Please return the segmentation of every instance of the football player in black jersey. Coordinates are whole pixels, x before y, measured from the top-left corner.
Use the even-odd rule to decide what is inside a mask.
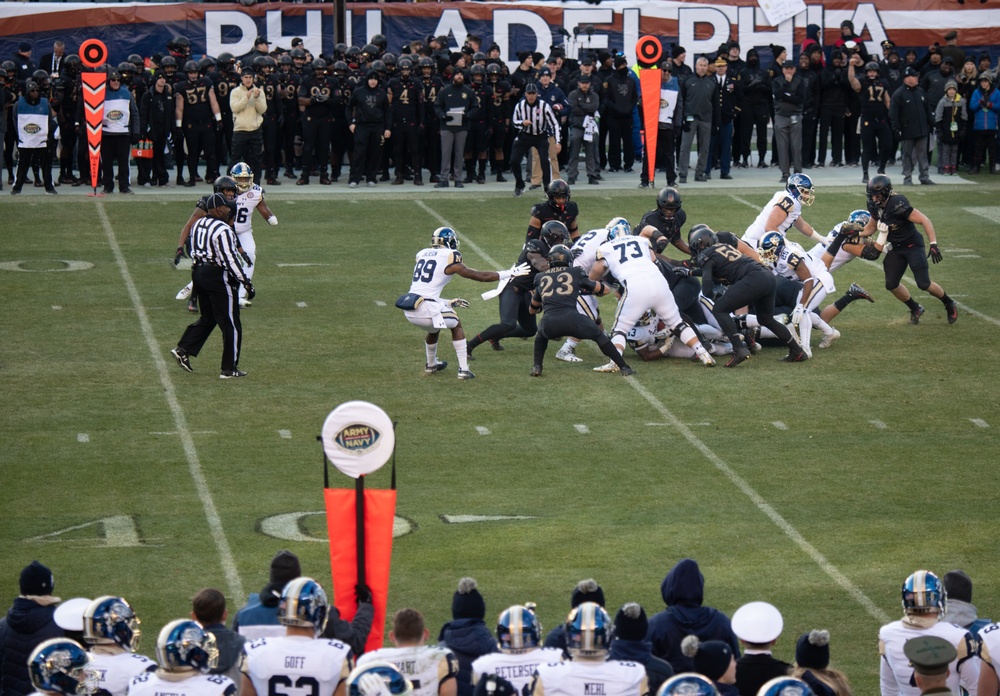
[[[563,244],[557,244],[550,249],[547,258],[549,269],[536,275],[529,310],[531,314],[544,313],[539,326],[534,345],[534,365],[530,373],[533,378],[542,375],[544,357],[549,341],[568,336],[595,341],[606,356],[617,365],[621,374],[627,376],[634,374],[634,370],[628,366],[621,354],[607,336],[594,321],[577,310],[577,300],[581,294],[604,295],[611,291],[610,287],[602,282],[589,279],[584,268],[571,265],[573,259],[571,250]]]
[[[863,183],[868,183],[869,162],[876,162],[878,174],[884,174],[885,167],[891,155],[892,134],[889,124],[889,108],[890,102],[889,83],[881,76],[878,64],[873,61],[865,64],[859,54],[855,53],[851,56],[848,67],[848,80],[854,90],[860,96],[862,153]],[[865,75],[859,78],[855,74],[856,68],[863,65],[865,69]]]
[[[867,187],[867,207],[871,217],[861,234],[868,236],[878,232],[874,247],[881,252],[887,240],[892,246],[883,259],[886,289],[910,309],[910,324],[916,325],[925,311],[923,307],[913,300],[907,288],[900,283],[908,266],[911,270],[917,286],[942,301],[945,307],[949,324],[956,323],[958,316],[957,303],[946,293],[940,285],[930,280],[928,258],[936,264],[943,258],[938,246],[934,227],[929,218],[911,205],[905,196],[893,193],[891,181],[886,175],[879,175],[872,178]],[[925,256],[923,237],[916,229],[916,224],[920,224],[926,233],[929,244],[929,251]]]
[[[751,351],[740,334],[731,312],[751,304],[755,306],[759,323],[768,328],[784,343],[789,346],[789,354],[782,358],[782,362],[800,362],[806,360],[807,356],[785,325],[775,319],[774,311],[776,280],[771,270],[737,250],[739,241],[732,233],[722,232],[718,235],[705,225],[696,225],[689,233],[688,243],[696,263],[702,270],[702,294],[709,298],[714,298],[716,281],[728,286],[724,294],[715,300],[712,314],[732,344],[734,353],[725,367],[735,367],[750,357]]]
[[[642,218],[637,228],[639,234],[650,239],[656,249],[665,248],[667,244],[672,244],[687,256],[691,253],[687,243],[681,236],[681,230],[686,221],[686,213],[682,208],[682,199],[677,189],[673,187],[664,187],[657,196],[657,208],[646,213]]]
[[[555,220],[563,223],[568,231],[570,243],[575,242],[580,234],[578,227],[577,219],[579,212],[577,204],[570,200],[570,187],[563,179],[554,179],[547,188],[547,200],[532,207],[525,243],[538,238],[545,223]]]
[[[500,338],[509,337],[530,338],[537,333],[536,319],[529,310],[535,275],[549,269],[547,257],[552,247],[567,242],[569,235],[565,224],[557,220],[551,220],[543,225],[539,238],[529,240],[524,246],[515,265],[528,263],[531,269],[530,274],[511,279],[499,296],[500,321],[477,334],[468,343],[468,351],[470,355],[475,348],[483,343],[490,342],[495,350],[504,350],[499,344]]]

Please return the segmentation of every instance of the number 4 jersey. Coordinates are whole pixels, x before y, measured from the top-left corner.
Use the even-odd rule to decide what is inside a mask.
[[[351,669],[350,648],[339,641],[316,639],[300,636],[284,636],[275,638],[263,638],[245,645],[246,658],[243,669],[252,682],[258,696],[331,696],[340,682],[348,676]]]

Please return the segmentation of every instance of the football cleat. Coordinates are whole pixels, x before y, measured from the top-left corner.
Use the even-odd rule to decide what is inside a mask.
[[[699,356],[698,356],[703,365],[707,367],[716,367],[716,362],[710,353],[706,352]]]
[[[849,289],[848,294],[857,299],[863,299],[868,301],[874,303],[874,299],[866,290],[856,283],[852,283]]]
[[[189,372],[193,372],[193,369],[190,363],[188,354],[179,347],[171,350],[170,353],[176,360],[179,366],[183,369]]]
[[[500,343],[498,339],[491,339],[488,341],[494,351],[500,352],[506,350]]]
[[[94,693],[99,685],[97,672],[86,668],[90,663],[90,655],[76,642],[66,638],[54,638],[41,643],[33,650],[28,659],[27,666],[31,683],[39,692],[69,696]]]
[[[559,350],[556,354],[557,359],[565,362],[574,363],[579,363],[584,361],[576,355],[573,349],[568,349],[564,348]]]
[[[733,368],[750,358],[752,352],[745,345],[741,345],[734,348],[732,356],[725,366],[728,368]]]
[[[246,372],[236,369],[232,370],[228,370],[222,371],[220,375],[220,379],[226,379],[241,378],[247,376]]]
[[[760,332],[761,331],[760,327],[749,328],[748,326],[742,333],[745,343],[753,355],[760,353],[761,347],[759,342]]]
[[[457,377],[460,380],[468,380],[473,379],[477,376],[469,370],[459,370]]]
[[[448,364],[447,361],[442,361],[438,360],[434,365],[425,365],[425,373],[430,374],[436,373],[446,369]]]
[[[542,373],[542,366],[538,365],[534,365],[532,369],[529,373],[531,377],[540,377]]]
[[[112,596],[102,596],[94,600],[86,609],[83,616],[83,639],[88,645],[103,644],[116,644],[132,653],[137,649],[141,633],[139,620],[132,608],[124,598]]]
[[[617,364],[614,363],[614,361],[609,361],[608,363],[598,367],[593,368],[594,371],[607,373],[611,373],[618,372],[620,369]]]
[[[790,363],[799,362],[804,362],[810,357],[801,348],[797,350],[792,350],[784,357],[779,360],[782,362]]]
[[[825,335],[818,345],[819,349],[825,349],[831,346],[833,342],[841,337],[841,333],[837,329],[833,329],[831,333]]]
[[[919,324],[920,317],[925,313],[925,309],[922,306],[918,305],[916,309],[911,311],[909,323],[912,325],[916,325]]]
[[[160,631],[156,646],[156,655],[160,668],[167,672],[177,672],[193,670],[206,674],[217,666],[219,653],[214,635],[206,630],[196,621],[189,619],[179,619],[170,622]]]
[[[312,627],[316,638],[320,636],[326,626],[328,615],[328,600],[323,588],[313,579],[306,577],[299,577],[286,584],[282,592],[278,607],[278,622],[284,626],[305,627]]]
[[[188,304],[187,310],[192,313],[199,313],[198,301],[197,297],[191,297]]]
[[[184,287],[176,294],[175,299],[178,300],[186,300],[190,298],[192,294],[192,286],[189,285]]]
[[[636,374],[636,372],[632,367],[626,366],[620,370],[621,375],[624,377],[632,376]],[[714,365],[714,360],[713,363]]]
[[[496,633],[498,644],[502,652],[522,651],[542,647],[542,627],[533,611],[522,605],[513,605],[502,612],[498,618]],[[535,365],[531,373],[532,376],[540,376],[543,366]]]
[[[950,301],[946,306],[947,316],[949,324],[953,324],[957,321],[958,317],[958,307],[956,301]]]

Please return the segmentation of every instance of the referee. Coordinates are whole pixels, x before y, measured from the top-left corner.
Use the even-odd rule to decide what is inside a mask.
[[[199,319],[187,327],[177,346],[171,353],[183,369],[193,373],[189,358],[198,354],[217,324],[223,333],[223,352],[220,378],[225,379],[244,377],[246,373],[238,369],[242,335],[237,287],[238,282],[246,288],[248,299],[253,299],[256,291],[240,264],[235,233],[226,222],[231,213],[230,202],[222,193],[215,193],[207,198],[206,206],[208,215],[197,220],[190,231],[191,256],[193,261],[192,279],[194,295],[198,298],[201,312]]]
[[[530,83],[525,86],[525,97],[515,106],[511,122],[518,132],[512,144],[510,166],[516,180],[514,196],[518,197],[522,195],[524,190],[524,181],[521,170],[521,162],[529,149],[534,147],[537,152],[542,170],[544,188],[547,190],[552,177],[549,162],[549,135],[554,136],[556,153],[561,150],[560,127],[557,119],[551,107],[547,102],[539,100],[537,84]]]

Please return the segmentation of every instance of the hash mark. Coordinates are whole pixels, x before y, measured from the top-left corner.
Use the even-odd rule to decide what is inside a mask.
[[[86,443],[90,441],[90,439],[89,434],[85,433],[79,433],[77,436],[77,441],[81,443]]]
[[[587,434],[590,432],[588,427],[584,424],[574,424],[574,427],[577,432],[581,434]]]
[[[971,423],[980,428],[990,428],[989,424],[985,420],[976,418],[974,419],[969,419]]]
[[[781,430],[788,430],[788,426],[784,423],[780,421],[775,421],[771,423],[776,429]]]
[[[879,420],[869,420],[869,423],[875,427],[876,429],[883,430],[887,429],[887,425],[883,422]]]
[[[292,439],[292,435],[290,430],[285,429],[281,429],[277,431],[279,435],[282,439]]]
[[[305,308],[308,306],[307,303],[303,302],[298,302],[297,301],[296,306],[300,308]]]
[[[476,431],[481,435],[483,436],[490,435],[491,431],[487,428],[483,426],[475,426]]]

